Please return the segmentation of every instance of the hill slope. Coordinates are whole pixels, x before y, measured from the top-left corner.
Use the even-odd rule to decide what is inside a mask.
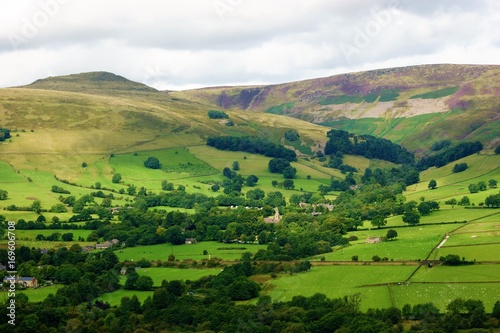
[[[434,141],[445,138],[459,140],[465,139],[480,140],[487,144],[500,136],[500,130],[497,121],[500,111],[500,66],[490,65],[424,65],[345,74],[328,77],[276,85],[245,87],[222,87],[202,89],[173,93],[171,95],[211,104],[222,109],[270,113],[289,116],[315,123],[348,130],[352,132],[382,136],[400,143],[414,150],[424,150]]]

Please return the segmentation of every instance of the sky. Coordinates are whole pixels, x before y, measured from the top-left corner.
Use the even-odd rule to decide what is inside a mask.
[[[108,71],[162,90],[180,90],[214,86],[235,85],[274,84],[366,70],[413,65],[444,63],[469,64],[500,64],[500,1],[494,0],[203,0],[0,0],[0,87],[24,85],[45,77],[95,71]]]

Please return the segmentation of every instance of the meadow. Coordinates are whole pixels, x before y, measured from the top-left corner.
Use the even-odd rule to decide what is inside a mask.
[[[387,286],[366,286],[376,284],[385,285],[389,283],[403,282],[413,271],[415,267],[407,266],[322,266],[320,267],[314,267],[308,272],[291,275],[280,275],[278,279],[269,280],[262,293],[262,294],[271,296],[274,301],[290,301],[295,295],[311,296],[317,293],[322,293],[331,298],[335,298],[360,293],[362,298],[361,308],[366,309],[376,307],[391,307],[391,301],[390,296]]]
[[[256,253],[260,249],[266,249],[268,245],[248,244],[228,244],[210,241],[193,244],[176,245],[166,244],[161,244],[145,246],[129,247],[115,252],[120,261],[138,261],[142,259],[151,260],[159,260],[166,261],[170,255],[174,255],[175,259],[182,260],[186,259],[201,260],[207,260],[211,258],[218,258],[224,260],[236,260],[240,259],[242,254],[246,252]],[[206,249],[207,255],[202,254]]]
[[[220,273],[221,268],[213,268],[197,269],[193,268],[189,269],[169,268],[142,268],[138,270],[139,276],[148,276],[152,278],[154,283],[153,286],[157,287],[161,286],[163,280],[167,281],[178,280],[186,281],[188,280],[195,281],[203,277],[212,275],[216,275]]]

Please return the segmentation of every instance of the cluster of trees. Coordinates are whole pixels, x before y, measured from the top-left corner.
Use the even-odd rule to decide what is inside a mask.
[[[72,193],[71,192],[59,186],[55,185],[54,184],[51,188],[51,191],[55,193],[68,194]]]
[[[283,158],[274,158],[269,161],[268,166],[270,172],[273,173],[278,173],[283,174],[284,178],[289,179],[293,179],[295,176],[297,171],[296,168],[292,167],[289,161]]]
[[[148,159],[144,162],[144,166],[147,168],[154,169],[159,169],[161,168],[161,164],[157,157],[148,157]]]
[[[300,136],[297,130],[294,129],[290,129],[286,131],[284,135],[284,138],[289,141],[297,141],[300,137]]]
[[[487,197],[484,202],[487,207],[500,207],[500,194],[495,194]]]
[[[0,200],[7,200],[8,198],[8,191],[0,189]]]
[[[209,137],[206,144],[220,150],[239,151],[260,154],[269,157],[282,158],[291,161],[296,161],[297,157],[295,151],[284,147],[285,146],[275,144],[266,139],[248,136],[243,137],[225,136],[219,137]]]
[[[346,131],[333,129],[328,132],[327,135],[329,139],[326,144],[324,153],[327,155],[336,154],[339,150],[341,153],[364,156],[368,158],[377,158],[399,164],[414,164],[414,155],[403,147],[393,143],[389,140],[368,135],[356,135]]]
[[[11,138],[10,130],[9,130],[5,128],[0,128],[0,142],[3,141],[4,141],[9,138]]]
[[[229,117],[225,112],[218,110],[209,110],[207,113],[209,118],[212,119],[228,119]]]
[[[466,163],[457,163],[459,164],[455,164],[452,171],[454,172],[452,173],[457,173],[465,171],[468,167],[468,164]]]
[[[434,166],[439,168],[447,164],[467,156],[471,155],[480,151],[484,148],[480,141],[476,141],[474,142],[463,142],[458,144],[439,153],[428,156],[421,159],[417,162],[417,168],[420,170],[425,170],[429,168]]]
[[[478,183],[474,184],[469,184],[468,187],[470,193],[477,193],[480,191],[486,191],[488,187],[491,188],[496,188],[497,186],[497,180],[493,179],[490,179],[488,182],[488,186],[485,181],[479,181]]]
[[[438,151],[447,148],[451,145],[451,141],[449,140],[440,140],[440,141],[433,143],[430,148],[431,151]]]

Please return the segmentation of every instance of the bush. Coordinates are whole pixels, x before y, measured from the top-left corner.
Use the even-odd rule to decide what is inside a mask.
[[[460,164],[455,164],[454,168],[453,169],[453,173],[457,173],[465,171],[468,167],[467,163],[458,163]]]
[[[217,110],[209,110],[208,113],[208,117],[211,119],[228,119],[229,117],[225,112]]]
[[[144,162],[144,166],[151,169],[160,169],[161,165],[158,159],[159,158],[153,157],[148,157],[148,159]]]

